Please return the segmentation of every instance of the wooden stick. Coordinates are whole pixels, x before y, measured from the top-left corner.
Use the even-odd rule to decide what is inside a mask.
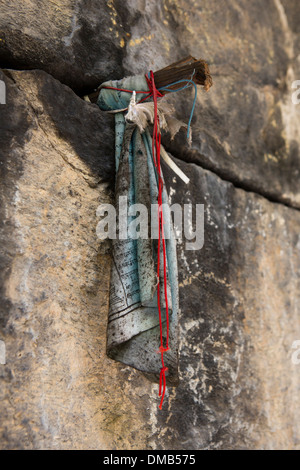
[[[187,79],[187,80],[192,79],[195,84],[203,86],[207,92],[213,84],[208,65],[204,60],[200,59],[198,60],[191,56],[184,57],[185,58],[173,63],[166,67],[154,73],[155,84],[158,89],[169,85],[177,81]],[[94,92],[84,97],[85,100],[96,104],[100,90],[95,90]],[[171,89],[175,90],[182,87],[183,83],[181,83],[172,86]],[[167,91],[163,92],[167,94]]]
[[[192,79],[195,84],[204,86],[204,87],[207,92],[212,85],[212,79],[209,70],[208,64],[202,59],[198,60],[192,57],[193,56],[189,56],[181,60],[170,65],[169,66],[154,73],[155,84],[158,89],[167,86],[176,81],[186,79]],[[182,83],[172,86],[172,89],[176,89],[182,87]]]

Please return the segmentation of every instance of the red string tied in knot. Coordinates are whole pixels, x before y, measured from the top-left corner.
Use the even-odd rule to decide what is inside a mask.
[[[159,393],[159,396],[161,396],[161,401],[159,407],[161,410],[164,398],[166,386],[166,381],[165,372],[169,369],[165,366],[164,365],[161,369],[160,374]]]
[[[165,347],[161,345],[159,348],[158,353],[163,353],[169,351],[169,347],[167,346]]]
[[[148,97],[154,96],[154,94],[159,98],[164,96],[164,94],[162,93],[156,88],[154,80],[154,76],[153,71],[150,71],[150,78],[147,73],[145,76],[149,90],[149,95]]]

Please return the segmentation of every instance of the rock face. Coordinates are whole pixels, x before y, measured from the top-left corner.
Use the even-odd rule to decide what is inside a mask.
[[[299,336],[300,330],[299,265],[300,259],[299,212],[278,204],[273,204],[258,195],[235,188],[232,184],[222,181],[212,173],[191,164],[176,162],[191,179],[189,189],[170,178],[169,184],[173,204],[205,204],[205,244],[199,252],[185,250],[185,242],[179,243],[179,271],[181,275],[181,372],[182,382],[172,397],[171,416],[168,422],[168,431],[164,436],[164,445],[176,449],[183,445],[184,449],[239,448],[299,448],[298,404],[300,380],[296,365],[292,362],[292,346]],[[161,427],[164,418],[159,419]],[[295,434],[290,436],[291,428]]]
[[[114,30],[116,12],[112,1],[65,0],[51,3],[46,0],[37,3],[30,0],[13,4],[10,0],[3,0],[1,7],[0,33],[1,57],[4,63],[19,68],[41,68],[49,72],[58,79],[74,88],[91,87],[98,85],[99,79],[113,73],[122,74],[122,50]]]
[[[105,348],[110,259],[108,246],[99,244],[96,234],[96,210],[99,204],[112,200],[108,186],[113,174],[113,133],[110,126],[111,120],[101,114],[96,107],[88,105],[67,88],[42,71],[30,72],[11,72],[4,78],[7,85],[7,107],[1,108],[2,138],[1,152],[3,191],[1,237],[1,268],[3,292],[1,306],[1,339],[6,344],[6,365],[1,365],[1,447],[6,448],[123,448],[141,446],[138,413],[142,406],[142,401],[130,396],[128,386],[133,379],[135,392],[144,395],[142,384],[147,380],[130,370],[124,370],[105,356]],[[136,437],[129,432],[128,439],[122,440],[122,428],[131,428],[130,421],[136,422]],[[132,408],[133,416],[125,410],[131,408],[125,402],[132,399],[138,401]]]
[[[295,0],[265,0],[263,9],[260,1],[235,0],[230,2],[217,0],[191,1],[130,1],[66,0],[53,3],[46,0],[40,2],[20,1],[12,4],[11,0],[2,0],[0,30],[0,59],[6,65],[21,68],[41,68],[78,92],[94,88],[104,81],[147,71],[151,68],[155,70],[189,54],[209,60],[214,81],[214,87],[209,94],[200,93],[193,124],[194,140],[192,150],[187,151],[185,142],[180,136],[170,148],[178,158],[198,163],[238,185],[262,194],[273,200],[280,201],[299,208],[299,131],[300,109],[291,103],[292,83],[300,76],[299,33],[300,4]],[[188,120],[192,100],[191,93],[186,92],[175,98],[179,118]]]
[[[0,336],[2,356],[5,345],[5,361],[0,360],[1,398],[0,413],[1,449],[300,449],[299,370],[296,342],[300,340],[300,237],[299,137],[300,105],[292,104],[292,83],[300,77],[299,44],[300,3],[292,0],[266,0],[262,11],[261,2],[232,1],[124,2],[73,1],[41,2],[2,0],[0,24],[0,57],[3,68],[0,78],[6,85],[6,105],[0,104],[0,198],[0,293],[1,301]],[[158,387],[136,371],[106,358],[105,352],[111,244],[96,239],[97,205],[113,201],[114,173],[114,119],[77,96],[106,80],[158,68],[189,54],[209,60],[214,86],[208,94],[200,91],[193,123],[193,145],[189,150],[183,131],[172,143],[166,134],[163,143],[190,180],[187,187],[166,167],[164,172],[172,203],[205,205],[205,241],[202,250],[186,251],[184,239],[178,241],[180,284],[180,386],[168,389],[163,411],[158,411]],[[180,120],[188,120],[193,95],[188,91],[172,96]]]

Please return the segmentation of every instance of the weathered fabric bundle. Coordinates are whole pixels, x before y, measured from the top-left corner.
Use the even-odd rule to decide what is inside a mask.
[[[148,128],[125,120],[125,114],[133,94],[115,89],[146,91],[137,95],[139,100],[147,97],[148,87],[145,76],[141,75],[120,80],[107,82],[101,85],[97,105],[104,111],[115,112],[116,140],[115,148],[116,168],[116,181],[115,190],[117,218],[117,239],[113,240],[113,258],[111,280],[109,313],[107,333],[107,354],[112,358],[146,373],[158,380],[161,368],[160,345],[160,326],[157,299],[158,274],[157,276],[158,240],[151,238],[150,218],[152,203],[157,205],[158,193],[158,180],[152,153],[152,138]],[[169,326],[169,349],[165,356],[165,365],[168,369],[166,376],[169,385],[176,384],[178,379],[178,341],[177,337],[178,315],[178,280],[176,250],[176,242],[168,207],[168,194],[163,183],[162,197],[163,205],[164,230],[166,235],[167,291]],[[149,224],[148,237],[135,239],[120,239],[119,212],[120,197],[124,201],[127,196],[128,205],[127,212],[132,204],[142,204],[148,208]],[[160,248],[160,290],[163,336],[166,336],[166,306],[163,289],[163,254]],[[128,214],[128,226],[134,218]]]

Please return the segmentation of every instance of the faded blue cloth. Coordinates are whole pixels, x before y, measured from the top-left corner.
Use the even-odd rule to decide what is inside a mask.
[[[161,369],[161,357],[157,352],[160,346],[160,332],[157,299],[157,252],[158,244],[157,240],[139,238],[136,240],[129,238],[123,241],[118,238],[113,241],[113,259],[111,271],[110,301],[107,334],[107,354],[114,359],[149,374],[157,380]],[[128,208],[133,204],[142,204],[147,207],[149,216],[149,235],[150,233],[150,224],[151,204],[157,204],[158,190],[158,181],[152,155],[152,138],[148,129],[142,135],[136,126],[125,121],[125,112],[115,113],[115,151],[116,167],[115,204],[118,220],[121,215],[119,211],[119,199],[127,197]],[[169,313],[169,350],[164,356],[165,364],[168,368],[167,381],[169,385],[176,385],[178,378],[178,282],[176,244],[168,203],[168,196],[165,185],[163,185],[164,225],[164,232],[170,234],[166,242],[168,297]],[[103,112],[127,108],[131,97],[131,93],[102,88],[106,86],[131,90],[145,90],[146,94],[137,94],[138,101],[148,95],[148,87],[145,77],[143,75],[107,82],[101,85],[97,104]],[[161,268],[160,279],[160,293],[163,323],[163,335],[166,339],[166,313],[164,296],[163,273]],[[127,220],[128,225],[136,218],[129,215]],[[162,247],[160,253],[160,265],[163,269]],[[120,228],[117,220],[117,233]]]

